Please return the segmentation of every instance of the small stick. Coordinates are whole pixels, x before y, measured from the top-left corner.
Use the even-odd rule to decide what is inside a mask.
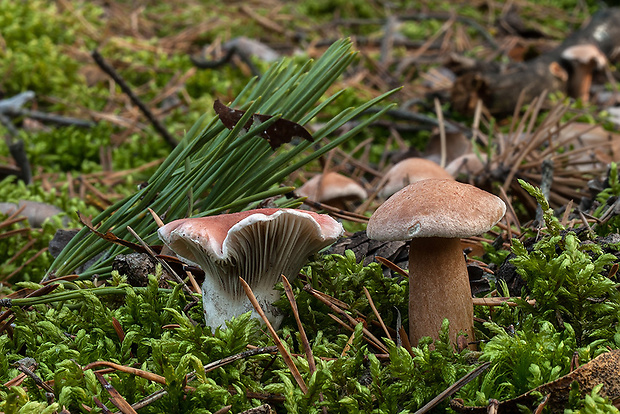
[[[411,356],[412,357],[416,357],[413,353],[411,344],[408,337],[407,333],[402,325],[399,328],[398,335],[400,339],[401,345],[402,347],[406,349]]]
[[[482,108],[482,100],[478,99],[476,103],[473,122],[472,127],[472,136],[470,139],[471,142],[476,142],[476,138],[480,138],[484,145],[488,145],[488,141],[480,132],[480,128],[479,128],[481,116]],[[499,153],[503,153],[503,142],[500,138],[499,143],[500,147],[499,148]]]
[[[33,239],[28,242],[17,252],[4,264],[7,265],[7,266],[20,257],[25,252],[30,250],[31,248],[38,240],[33,238]]]
[[[268,346],[266,347],[262,347],[250,349],[234,355],[232,355],[216,361],[214,361],[204,366],[204,372],[207,373],[221,367],[233,362],[244,358],[261,354],[274,353],[279,349],[275,346]],[[186,376],[186,382],[192,381],[196,376],[195,370]],[[161,398],[162,394],[160,397],[156,398],[157,399]],[[146,405],[138,407],[141,408]]]
[[[544,411],[543,410],[547,404],[550,400],[551,394],[548,394],[544,396],[543,399],[534,412],[534,414],[540,414]]]
[[[1,334],[6,330],[9,334],[9,336],[12,336],[12,324],[16,318],[16,316],[13,311],[10,309],[2,313],[2,319],[3,321],[8,318],[3,324],[0,324],[0,334]]]
[[[328,316],[338,323],[340,325],[351,332],[355,332],[355,328],[351,326],[333,314],[329,313]],[[377,342],[366,336],[365,335],[363,339],[364,339],[370,344],[378,349],[383,349],[384,348],[382,344]],[[350,342],[354,339],[350,338]],[[361,322],[355,321],[357,323],[356,324]],[[383,351],[386,352],[388,351]]]
[[[167,395],[167,391],[163,389],[157,391],[141,400],[131,405],[134,410],[138,410],[145,407],[154,402],[162,398],[166,395]]]
[[[113,327],[121,343],[122,342],[123,342],[125,338],[125,334],[119,321],[114,317],[112,317],[112,321]]]
[[[568,219],[573,205],[573,200],[571,199],[568,204],[567,204],[563,215],[561,220],[560,221],[561,225],[565,227],[568,223]]]
[[[124,414],[138,414],[132,407],[104,377],[99,373],[95,373],[96,377],[103,387],[109,394],[109,399],[111,403],[115,406]]]
[[[76,118],[60,116],[61,115],[49,114],[34,110],[30,110],[23,108],[14,108],[7,111],[8,114],[15,117],[19,116],[22,117],[26,117],[44,122],[49,122],[61,125],[67,125],[86,128],[94,127],[96,124],[93,122]]]
[[[19,273],[23,268],[27,266],[35,260],[42,254],[48,251],[48,247],[45,247],[40,250],[27,260],[20,266],[11,273],[8,275],[3,277],[0,281],[1,282],[5,282],[6,280],[10,280],[13,276]],[[9,232],[8,232],[4,234],[11,233]]]
[[[272,19],[261,15],[255,12],[253,7],[245,4],[240,7],[240,11],[241,11],[254,20],[261,26],[278,34],[285,35],[286,33],[285,29],[279,24]]]
[[[164,226],[164,223],[158,215],[159,214],[155,213],[150,207],[146,209],[149,211],[153,218],[156,223],[160,228]]]
[[[196,281],[193,275],[190,271],[186,270],[185,271],[187,276],[193,289],[194,289],[195,293],[201,294],[201,292],[202,292],[200,287]]]
[[[578,209],[578,213],[581,219],[588,231],[591,236],[595,236],[595,234],[593,230],[589,224],[587,219],[582,211]]]
[[[421,414],[425,413],[429,411],[447,397],[453,394],[459,390],[468,383],[474,379],[478,376],[484,371],[490,367],[490,362],[486,362],[479,366],[469,373],[464,376],[455,383],[449,387],[416,412],[413,414]]]
[[[112,412],[95,396],[93,396],[93,401],[97,407],[101,408],[103,413],[106,414],[111,414]]]
[[[377,318],[388,339],[392,339],[390,334],[379,313],[377,309],[367,288],[364,285],[363,289],[366,296],[373,311],[373,312]]]
[[[292,310],[298,327],[301,339],[302,344],[304,348],[309,367],[310,374],[312,374],[316,371],[316,367],[311,347],[304,329],[300,318],[298,309],[291,286],[288,280],[285,275],[281,275],[282,280],[285,293],[291,305]]]
[[[18,386],[22,384],[25,379],[26,379],[27,375],[23,373],[20,373],[19,375],[11,379],[2,385],[5,387],[9,388],[13,386]]]
[[[81,177],[80,180],[88,190],[89,190],[104,203],[105,207],[106,208],[112,205],[113,203],[110,199],[86,179],[83,177]]]
[[[276,346],[268,346],[266,347],[261,347],[247,350],[240,353],[222,359],[217,361],[212,362],[204,366],[205,372],[206,373],[240,359],[261,354],[274,353],[278,350]]]
[[[303,203],[319,210],[325,210],[331,215],[335,217],[343,219],[354,222],[363,223],[367,223],[369,219],[368,217],[353,212],[345,211],[329,205],[308,199],[304,199]]]
[[[379,256],[375,256],[375,260],[387,267],[393,271],[409,279],[409,275],[408,271],[403,269],[394,263],[387,259],[383,257]]]
[[[5,116],[3,112],[0,112],[0,124],[4,125],[7,130],[9,134],[9,136],[16,137],[18,136],[19,132],[10,119],[6,116]],[[6,139],[7,145],[10,145],[12,141],[8,136]]]
[[[95,361],[83,367],[84,371],[100,366],[106,366],[125,373],[133,375],[164,385],[167,383],[165,377],[146,371],[135,368],[129,367],[111,362],[107,361]]]
[[[152,124],[155,129],[164,139],[170,147],[175,148],[178,144],[177,140],[171,135],[165,127],[153,114],[150,110],[133,92],[129,86],[120,75],[116,72],[114,68],[106,62],[101,54],[95,49],[91,54],[94,60],[101,69],[113,79],[130,99],[142,112],[145,116]]]
[[[505,189],[501,186],[498,186],[502,198],[511,214],[511,222],[515,223],[517,228],[519,229],[519,233],[520,235],[520,230],[522,227],[515,212],[511,202],[510,201]]]
[[[304,286],[304,290],[323,302],[327,301],[343,309],[349,309],[349,305],[331,296],[317,290],[311,287],[311,286],[307,284]]]
[[[251,302],[256,311],[261,317],[265,323],[285,362],[303,393],[307,395],[308,389],[299,371],[293,361],[291,356],[284,346],[273,327],[266,316],[247,282],[242,277],[238,277],[248,298]]]
[[[52,393],[54,392],[53,388],[47,384],[26,365],[19,360],[16,364],[19,371],[23,373],[27,376],[33,379],[35,383],[46,391]]]
[[[487,306],[491,307],[506,304],[511,307],[515,307],[519,305],[513,300],[520,298],[502,297],[489,297],[485,298],[472,298],[473,306]],[[537,301],[530,299],[526,302],[531,305],[535,305]]]
[[[27,217],[23,216],[15,218],[8,218],[4,221],[0,223],[0,229],[6,227],[10,226],[16,223],[22,222],[23,221],[27,221]],[[4,238],[6,233],[2,233],[2,237],[1,235],[0,238]],[[24,230],[31,231],[31,227],[30,229],[29,227],[24,229]],[[20,206],[20,212],[25,207],[26,206],[22,206],[21,208]]]
[[[22,180],[26,184],[32,183],[32,170],[26,153],[24,141],[20,139],[9,144],[8,145],[9,151],[11,155],[20,169],[20,174],[19,172],[18,178]]]
[[[444,120],[442,111],[441,106],[439,101],[436,97],[434,100],[435,109],[438,119],[438,123],[440,135],[440,145],[441,151],[440,166],[445,169],[446,163],[447,152],[446,143],[446,133]]]
[[[341,358],[345,356],[348,351],[349,351],[355,337],[355,333],[353,330],[353,332],[349,338],[342,351],[340,356]]]
[[[314,359],[313,352],[301,321],[298,310],[297,304],[295,300],[291,285],[285,275],[281,275],[285,292],[288,299],[291,305],[298,327],[302,344],[304,348],[309,367],[310,374],[313,374],[316,370],[316,365]],[[322,406],[322,412],[327,414],[327,406]],[[320,402],[324,401],[323,394],[321,392],[319,398]]]
[[[23,205],[17,208],[17,210],[13,211],[2,224],[3,227],[6,226],[13,224],[16,222],[22,221],[26,219],[25,217],[18,217],[24,210],[26,206],[24,203]],[[16,221],[10,221],[13,220],[16,219]]]
[[[318,299],[326,305],[331,309],[341,315],[345,317],[351,325],[356,325],[358,322],[350,315],[342,309],[325,299],[319,295],[313,295]],[[370,339],[377,347],[377,348],[386,353],[388,353],[388,350],[386,346],[382,344],[380,340],[375,337],[367,328],[363,328],[362,330],[366,337]]]

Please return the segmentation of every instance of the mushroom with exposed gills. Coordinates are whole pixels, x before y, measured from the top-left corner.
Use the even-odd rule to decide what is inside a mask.
[[[415,182],[396,193],[382,204],[370,218],[367,228],[367,237],[377,240],[390,241],[411,239],[409,255],[410,294],[409,299],[409,335],[411,344],[415,346],[424,335],[437,340],[444,317],[450,320],[450,340],[456,345],[459,332],[466,334],[469,341],[473,340],[473,305],[465,259],[459,238],[479,235],[489,230],[505,215],[506,207],[501,199],[474,186],[444,179],[430,179]]]
[[[239,276],[249,284],[271,323],[277,328],[283,317],[272,304],[281,295],[274,287],[284,273],[290,280],[295,278],[308,257],[334,242],[343,232],[342,225],[328,215],[293,209],[279,209],[269,208],[206,217],[175,220],[158,229],[159,238],[186,263],[197,265],[205,272],[202,294],[206,325],[214,328],[224,325],[225,321],[252,310],[254,317],[258,317],[240,284]]]

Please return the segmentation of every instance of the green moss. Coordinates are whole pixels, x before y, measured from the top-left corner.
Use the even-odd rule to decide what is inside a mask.
[[[378,263],[372,263],[368,266],[358,263],[352,251],[346,251],[344,256],[335,254],[321,257],[318,261],[311,262],[304,270],[309,284],[320,291],[333,296],[349,304],[352,312],[358,312],[368,316],[370,320],[376,319],[366,297],[363,293],[363,287],[367,288],[371,294],[385,323],[389,326],[394,326],[400,312],[402,324],[406,326],[408,322],[408,280],[399,278],[385,279],[381,267]],[[303,290],[304,283],[299,278],[293,283],[294,291],[299,294],[298,307],[303,320],[311,327],[311,333],[315,333],[321,330],[327,332],[326,325],[332,325],[331,319],[326,315],[328,308],[315,298]],[[275,303],[284,310],[285,317],[290,323],[294,324],[288,301],[284,299]]]
[[[332,19],[335,13],[341,18],[376,18],[382,15],[382,10],[377,5],[367,1],[361,0],[355,0],[351,1],[343,0],[311,0],[313,1],[301,2],[299,11],[304,15],[313,16],[313,18],[327,18]]]
[[[0,90],[9,96],[28,89],[33,90],[38,94],[61,95],[64,90],[79,81],[78,69],[80,65],[67,51],[66,46],[72,45],[80,34],[81,26],[76,17],[68,12],[59,12],[55,4],[41,0],[23,1],[0,0],[0,27],[2,27],[3,46],[0,50],[0,60],[11,63],[0,65]],[[83,11],[89,18],[93,18],[100,12],[93,6],[85,5]]]
[[[600,384],[594,387],[590,393],[581,398],[579,393],[577,384],[575,382],[571,387],[571,397],[570,406],[574,409],[569,409],[565,410],[564,414],[618,414],[620,412],[609,398],[604,397],[600,395],[601,390],[604,384]]]

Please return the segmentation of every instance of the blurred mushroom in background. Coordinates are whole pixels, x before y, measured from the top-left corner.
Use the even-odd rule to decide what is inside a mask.
[[[346,202],[351,201],[365,200],[368,196],[367,191],[356,181],[350,178],[335,172],[328,172],[324,174],[317,174],[301,186],[294,192],[301,197],[306,197],[310,200],[330,205],[343,210],[347,210]]]
[[[422,180],[433,178],[442,179],[452,179],[452,175],[433,161],[427,159],[414,157],[408,158],[395,164],[387,171],[377,187],[379,190],[378,195],[382,198],[387,198],[401,189],[412,183]]]

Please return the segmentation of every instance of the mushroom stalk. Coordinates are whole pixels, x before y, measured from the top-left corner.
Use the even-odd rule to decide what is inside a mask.
[[[594,62],[587,62],[589,63],[576,64],[574,68],[574,73],[570,80],[570,90],[569,94],[585,103],[589,101],[590,91],[592,82],[593,72],[596,66]]]
[[[423,336],[429,336],[436,341],[444,318],[448,318],[450,322],[450,338],[453,344],[457,344],[457,337],[460,332],[467,334],[468,341],[473,341],[473,304],[466,265],[464,258],[460,239],[454,238],[429,237],[425,238],[412,239],[409,254],[409,275],[410,280],[409,303],[409,334],[411,344],[415,346]]]

